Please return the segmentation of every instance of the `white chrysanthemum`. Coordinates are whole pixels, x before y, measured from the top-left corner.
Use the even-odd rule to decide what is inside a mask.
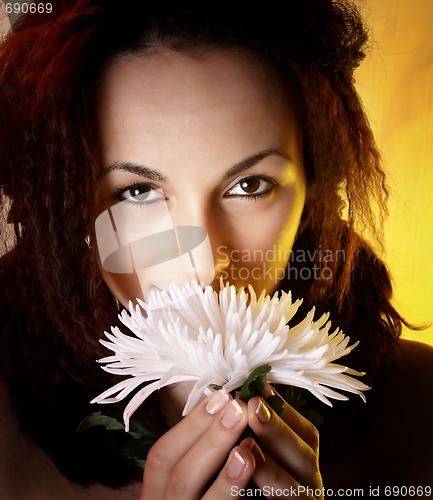
[[[328,333],[331,326],[327,314],[313,322],[314,309],[299,323],[293,326],[287,324],[299,308],[301,301],[292,302],[290,293],[275,293],[272,298],[262,293],[258,299],[251,286],[248,293],[227,284],[218,293],[209,286],[203,288],[193,281],[181,287],[173,284],[168,291],[153,291],[147,303],[141,302],[134,308],[130,302],[130,314],[123,310],[120,319],[136,336],[126,335],[114,326],[111,333],[105,333],[109,341],[100,340],[114,355],[101,359],[107,372],[128,377],[94,399],[93,403],[111,403],[120,401],[141,385],[150,382],[137,392],[126,407],[124,414],[125,425],[128,429],[129,418],[150,394],[167,385],[184,381],[196,381],[183,411],[184,416],[202,399],[207,387],[211,384],[222,386],[228,392],[240,387],[251,372],[259,366],[269,364],[272,368],[267,377],[268,382],[285,384],[307,389],[324,403],[332,406],[328,398],[344,400],[348,398],[336,392],[330,387],[358,394],[366,401],[361,391],[369,389],[365,384],[349,376],[363,374],[332,362],[351,351],[357,344],[349,346],[349,338],[337,329],[332,334]]]

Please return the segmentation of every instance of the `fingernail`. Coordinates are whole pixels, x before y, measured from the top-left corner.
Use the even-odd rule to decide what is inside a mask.
[[[259,399],[259,402],[255,411],[256,414],[259,421],[263,424],[267,423],[270,419],[271,418],[271,414],[269,410],[265,405],[262,400],[263,399]]]
[[[265,399],[270,396],[272,396],[276,394],[272,387],[269,383],[266,383],[262,394],[262,397]]]
[[[243,412],[242,408],[236,400],[232,400],[232,401],[228,409],[222,418],[221,422],[224,427],[228,429],[232,429],[240,422]]]
[[[262,451],[254,439],[251,439],[251,441],[249,445],[249,448],[252,452],[257,462],[265,463],[265,457]]]
[[[228,394],[224,391],[215,391],[209,399],[206,405],[206,410],[209,414],[213,415],[219,412],[225,405],[229,400]]]
[[[237,479],[241,477],[247,466],[246,462],[238,451],[235,451],[231,456],[228,463],[227,470],[228,475],[233,479]]]

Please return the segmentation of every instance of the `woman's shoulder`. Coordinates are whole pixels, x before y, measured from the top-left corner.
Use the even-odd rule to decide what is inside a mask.
[[[368,422],[369,440],[372,446],[370,454],[379,445],[380,449],[374,454],[381,460],[375,460],[379,470],[383,471],[382,477],[406,484],[410,484],[432,485],[433,456],[431,452],[433,448],[433,427],[431,423],[433,419],[433,347],[421,342],[399,339],[395,346],[395,362],[393,367],[378,386],[372,389]]]
[[[412,394],[421,396],[433,404],[433,397],[428,397],[433,395],[433,347],[427,344],[422,342],[403,339],[399,339],[396,344],[395,353],[395,365],[390,375],[388,384],[395,386],[406,387],[410,385]]]
[[[433,347],[423,342],[399,339],[395,347],[395,361],[393,367],[377,389],[376,400],[377,404],[385,418],[396,422],[401,428],[405,427],[407,433],[420,443],[429,441],[433,450],[433,427],[430,423],[433,419]]]
[[[367,404],[355,401],[335,405],[336,414],[333,409],[328,416],[329,420],[323,440],[323,463],[322,472],[327,484],[334,487],[362,487],[367,495],[369,486],[384,488],[388,486],[414,486],[433,487],[433,478],[431,472],[433,468],[433,427],[431,423],[433,419],[433,347],[424,343],[401,339],[394,343],[395,354],[393,366],[373,383],[371,389],[366,394]]]
[[[59,472],[50,459],[44,452],[22,433],[19,427],[17,416],[10,399],[9,391],[0,377],[0,488],[2,500],[14,500],[19,499],[23,500],[54,499],[61,498],[65,500],[98,500],[102,498],[109,500],[132,500],[137,498],[140,489],[139,485],[134,484],[129,487],[118,490],[112,490],[99,485],[82,488],[70,482]]]
[[[404,339],[399,339],[397,342],[397,349],[396,351],[401,361],[408,361],[416,359],[421,360],[427,362],[433,360],[433,346],[430,345],[421,341],[417,341]],[[431,368],[433,371],[433,364]]]
[[[433,420],[433,347],[422,342],[400,339],[395,343],[395,358],[393,366],[373,393],[377,406],[386,418],[406,426],[407,430],[414,434],[421,433],[420,427],[423,423],[427,424]],[[430,436],[433,444],[433,426],[429,425],[422,431],[426,437]]]

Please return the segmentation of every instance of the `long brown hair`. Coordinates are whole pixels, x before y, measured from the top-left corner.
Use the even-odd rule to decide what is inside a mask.
[[[306,204],[294,250],[310,248],[344,252],[344,261],[316,259],[309,264],[330,270],[318,279],[281,282],[281,287],[288,288],[304,298],[305,306],[333,312],[333,321],[364,342],[354,363],[373,374],[386,356],[393,339],[400,335],[402,319],[391,305],[391,284],[387,269],[358,234],[366,231],[379,243],[388,192],[376,144],[354,84],[353,71],[364,56],[367,34],[356,9],[350,2],[326,0],[158,0],[135,2],[123,0],[65,0],[55,3],[52,14],[34,14],[22,17],[0,48],[0,181],[9,223],[13,227],[16,240],[13,251],[3,258],[1,286],[2,330],[0,341],[0,371],[10,388],[23,421],[37,442],[51,454],[64,473],[77,482],[97,480],[113,485],[121,484],[130,474],[117,463],[109,447],[82,442],[73,431],[81,418],[90,411],[87,402],[102,388],[107,387],[108,377],[93,361],[103,354],[98,342],[104,330],[116,321],[116,306],[99,273],[94,249],[89,249],[84,240],[93,233],[92,211],[98,166],[94,148],[93,104],[101,73],[114,57],[127,57],[161,46],[188,53],[203,50],[238,50],[252,54],[265,65],[271,65],[297,94],[303,129],[308,188]],[[347,207],[347,221],[341,220],[344,202]]]

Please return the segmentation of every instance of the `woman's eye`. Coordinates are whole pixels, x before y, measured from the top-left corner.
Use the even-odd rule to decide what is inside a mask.
[[[140,205],[150,204],[161,200],[165,200],[165,196],[162,190],[148,184],[139,184],[127,188],[123,188],[118,191],[116,198],[122,201],[127,201],[130,203]]]
[[[270,195],[275,189],[277,184],[275,181],[261,177],[256,176],[252,176],[241,180],[229,190],[226,192],[225,197],[246,197],[257,198],[257,197]]]

